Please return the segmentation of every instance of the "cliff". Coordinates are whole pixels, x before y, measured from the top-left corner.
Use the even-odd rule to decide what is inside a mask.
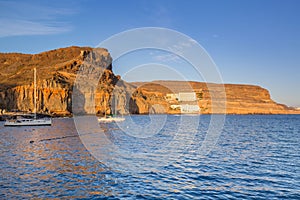
[[[136,87],[137,87],[141,94],[145,94],[145,99],[152,99],[152,104],[160,104],[169,113],[180,113],[180,109],[172,109],[170,105],[178,105],[188,103],[192,103],[197,104],[200,109],[200,113],[205,114],[217,113],[236,114],[300,114],[300,111],[282,104],[277,103],[272,100],[269,91],[259,86],[252,85],[232,84],[217,84],[197,82],[169,81],[155,81],[153,82],[137,82],[131,83]],[[175,99],[171,100],[166,99],[166,94],[175,94],[180,92],[184,93],[186,92],[191,93],[195,93],[197,97],[195,102],[181,102]],[[217,105],[224,105],[224,109],[215,109],[215,113],[212,109],[212,104]],[[224,95],[225,99],[223,99],[221,93],[224,87]],[[214,95],[214,102],[212,102],[212,95]]]
[[[96,113],[102,116],[105,112],[108,114],[112,113],[111,106],[113,92],[118,95],[115,99],[121,102],[116,103],[119,107],[115,109],[120,113],[126,113],[130,112],[124,104],[130,100],[124,99],[130,96],[126,93],[135,89],[121,80],[119,76],[114,75],[112,71],[112,59],[109,53],[106,49],[98,48],[93,49],[89,47],[68,47],[32,55],[28,54],[10,53],[0,53],[0,109],[8,111],[15,110],[27,112],[32,112],[34,109],[34,98],[33,69],[37,68],[37,112],[55,115],[70,115],[72,112],[72,103],[73,99],[83,99],[83,102],[76,103],[82,103],[76,111],[78,114],[85,113],[91,114]],[[79,69],[82,70],[88,70],[88,80],[82,80],[88,84],[93,77],[97,82],[94,91],[85,92],[82,96],[72,97],[73,91],[74,82]],[[86,101],[93,98],[95,104],[91,107]],[[83,83],[76,88],[82,92]]]
[[[100,48],[80,47],[69,47],[49,51],[33,55],[29,54],[11,53],[0,53],[0,110],[12,111],[15,110],[27,112],[32,112],[34,108],[33,68],[37,68],[37,112],[59,116],[84,113],[91,114],[95,113],[99,115],[114,113],[126,114],[131,113],[136,114],[159,113],[180,113],[181,111],[176,106],[180,104],[190,104],[197,105],[202,113],[255,114],[295,114],[300,112],[286,106],[277,103],[272,100],[268,91],[258,86],[244,85],[224,84],[226,99],[219,98],[222,85],[196,82],[166,81],[160,81],[145,83],[128,83],[124,81],[118,76],[113,73],[112,59],[107,49]],[[167,93],[168,95],[182,92],[195,92],[197,99],[195,102],[186,102],[176,99],[167,99]],[[214,105],[226,104],[226,110],[220,110],[213,108],[212,97],[214,97]],[[78,75],[83,73],[80,77],[78,83]]]

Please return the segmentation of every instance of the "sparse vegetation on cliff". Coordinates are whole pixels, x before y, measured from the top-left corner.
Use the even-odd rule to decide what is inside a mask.
[[[36,66],[38,73],[38,100],[37,104],[38,112],[47,114],[58,115],[69,115],[75,112],[72,108],[72,96],[74,93],[73,88],[77,73],[80,67],[90,71],[90,76],[95,76],[99,75],[98,70],[100,70],[102,75],[99,79],[97,87],[94,91],[86,91],[81,98],[85,101],[92,99],[95,104],[92,105],[87,102],[83,102],[75,108],[78,113],[95,113],[101,115],[105,113],[111,114],[112,104],[116,105],[115,111],[122,114],[133,113],[137,114],[156,113],[177,113],[181,110],[170,108],[170,104],[165,97],[166,93],[183,92],[187,89],[196,92],[197,101],[202,113],[212,113],[211,104],[211,92],[217,93],[217,91],[209,91],[205,83],[193,82],[167,81],[161,81],[146,83],[127,83],[113,73],[112,59],[107,49],[99,48],[94,49],[89,47],[69,47],[49,51],[34,55],[15,53],[0,53],[0,109],[8,111],[16,110],[28,112],[33,111],[33,98],[32,69]],[[258,86],[244,85],[225,84],[226,96],[226,113],[235,114],[247,114],[251,113],[268,114],[279,114],[300,113],[299,110],[289,108],[284,105],[278,104],[271,99],[268,91]],[[105,102],[109,102],[105,106]]]

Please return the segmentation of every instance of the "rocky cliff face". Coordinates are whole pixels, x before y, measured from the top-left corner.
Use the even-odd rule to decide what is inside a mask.
[[[129,107],[124,105],[130,98],[130,91],[135,90],[130,85],[124,82],[112,72],[112,59],[106,49],[98,48],[94,49],[87,47],[70,47],[50,51],[34,55],[10,53],[6,54],[0,54],[0,109],[30,112],[34,111],[34,96],[33,73],[33,68],[37,68],[37,112],[55,115],[68,115],[74,112],[91,114],[96,113],[102,115],[105,113],[109,114],[112,112],[111,105],[113,95],[115,95],[116,110],[120,113],[129,113]],[[74,85],[77,73],[85,76]],[[77,105],[74,111],[72,111],[72,101],[76,101]],[[93,100],[94,104],[90,106],[89,101]],[[75,91],[80,91],[80,93],[73,95]]]
[[[140,96],[144,95],[143,99],[157,99],[153,102],[149,101],[153,104],[161,104],[168,113],[181,113],[180,109],[171,109],[171,105],[188,104],[192,102],[181,102],[177,100],[166,100],[166,94],[185,92],[195,92],[197,96],[196,104],[198,104],[201,113],[206,114],[216,113],[237,114],[300,114],[300,111],[275,102],[270,97],[269,91],[259,86],[250,85],[230,84],[221,85],[219,84],[209,84],[198,82],[165,81],[157,81],[153,82],[137,82],[132,84],[136,86],[140,92]],[[212,109],[213,106],[217,107],[223,105],[225,109]],[[221,95],[223,88],[225,93],[226,94]],[[212,95],[214,96],[214,100],[212,102]]]
[[[198,95],[195,103],[201,108],[201,113],[257,114],[288,114],[300,112],[292,109],[284,105],[278,104],[271,99],[268,91],[258,86],[225,84],[224,86],[226,99],[218,98],[222,92],[222,85],[201,83],[197,82],[163,81],[144,83],[127,83],[114,74],[112,70],[112,59],[108,51],[102,48],[78,47],[67,47],[33,55],[28,54],[10,53],[0,53],[0,110],[16,110],[30,112],[34,111],[34,99],[33,68],[37,68],[37,112],[55,115],[69,115],[73,113],[80,114],[86,113],[91,114],[95,113],[101,115],[113,113],[118,113],[125,114],[132,113],[137,114],[160,113],[180,113],[180,110],[171,106],[191,102],[180,102],[177,100],[167,100],[166,94],[185,92],[194,92]],[[227,108],[224,110],[215,108],[223,104]]]

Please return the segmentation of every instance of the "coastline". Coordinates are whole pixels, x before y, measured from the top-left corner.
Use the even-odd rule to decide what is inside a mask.
[[[188,115],[192,116],[211,115],[238,115],[242,116],[251,115],[251,116],[256,115],[267,115],[265,116],[272,115],[300,115],[300,112],[292,112],[290,113],[242,113],[244,114],[238,113],[153,113],[149,114],[145,113],[137,114],[125,114],[122,116],[128,116],[133,115],[138,116],[138,115],[142,116],[149,115]],[[33,114],[29,113],[21,113],[13,112],[15,113],[9,112],[11,113],[1,114],[0,115],[0,121],[4,121],[10,119],[14,117],[21,116],[30,116]],[[73,118],[73,116],[72,114],[68,115],[53,115],[41,114],[37,114],[40,116],[45,116],[53,118]],[[101,117],[101,115],[85,114],[87,115],[81,115],[84,116],[88,115],[92,116]]]
[[[73,87],[79,70],[83,67],[94,72],[90,75],[98,77],[99,73],[103,75],[95,91],[92,92],[88,89],[79,93],[75,93],[75,98],[81,102],[75,102],[77,110],[73,113],[95,113],[100,115],[112,113],[112,105],[107,105],[107,102],[118,106],[115,109],[122,114],[147,114],[151,113],[156,114],[180,114],[188,108],[190,113],[200,111],[200,114],[222,114],[245,115],[264,114],[262,115],[283,114],[300,114],[300,110],[286,105],[275,102],[271,97],[270,92],[266,89],[258,85],[236,84],[221,84],[191,81],[178,81],[164,80],[148,82],[127,82],[113,72],[112,59],[107,49],[86,47],[77,47],[73,46],[54,50],[32,55],[12,53],[4,54],[0,52],[0,58],[7,61],[1,63],[0,78],[0,102],[1,118],[8,118],[21,113],[7,112],[21,110],[27,114],[34,109],[34,88],[32,82],[32,72],[33,66],[38,66],[37,96],[40,100],[37,104],[37,113],[46,113],[53,118],[60,117],[72,117],[72,107],[74,94]],[[17,66],[10,69],[10,64],[14,64]],[[87,60],[94,64],[91,66],[87,64]],[[87,84],[86,88],[93,87]]]

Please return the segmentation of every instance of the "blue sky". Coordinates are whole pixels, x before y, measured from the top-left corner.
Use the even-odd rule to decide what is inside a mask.
[[[87,0],[31,1],[0,0],[0,52],[13,52],[36,53],[57,48],[75,45],[80,46],[96,46],[104,40],[115,34],[130,29],[142,27],[163,27],[176,30],[187,35],[195,40],[204,47],[217,65],[225,83],[239,83],[259,85],[270,90],[273,99],[278,102],[300,107],[300,95],[299,91],[300,77],[300,1],[296,0],[191,0],[184,1],[168,0],[147,0],[131,1],[117,0],[105,1],[97,0],[91,1]],[[159,79],[170,76],[163,65],[173,65],[179,74],[183,74],[187,79],[196,80],[202,79],[194,76],[192,72],[186,69],[184,61],[174,62],[172,55],[163,54],[154,56],[161,61],[161,65],[157,65],[153,68],[160,71],[152,76],[144,69],[144,73],[150,75],[144,80]],[[132,81],[134,76],[130,76],[130,58],[137,57],[129,55],[127,59],[121,59],[115,62],[115,71]],[[136,70],[136,74],[143,74],[142,70]]]

